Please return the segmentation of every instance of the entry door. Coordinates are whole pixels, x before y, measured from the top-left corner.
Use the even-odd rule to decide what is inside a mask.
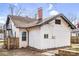
[[[21,35],[20,47],[22,48],[23,46],[23,48],[27,47],[28,43],[27,38],[27,32],[22,32]]]

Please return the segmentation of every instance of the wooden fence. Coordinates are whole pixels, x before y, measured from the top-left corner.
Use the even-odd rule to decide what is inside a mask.
[[[79,44],[79,37],[74,36],[72,37],[71,38],[71,43],[75,44]]]
[[[10,49],[20,48],[19,47],[19,38],[16,38],[13,37],[5,39],[4,44],[5,48]]]

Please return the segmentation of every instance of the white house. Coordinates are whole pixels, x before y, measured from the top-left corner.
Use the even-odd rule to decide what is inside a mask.
[[[0,22],[0,39],[1,41],[4,40],[4,35],[3,30],[4,32],[3,26],[2,22],[1,24]]]
[[[46,49],[55,48],[59,47],[70,46],[70,40],[71,34],[71,30],[75,28],[75,26],[62,14],[55,15],[44,19],[42,17],[42,9],[40,9],[42,8],[38,9],[38,19],[33,19],[28,17],[16,16],[10,15],[7,17],[6,26],[6,37],[18,37],[19,39],[19,48],[25,47],[29,46],[37,49]]]

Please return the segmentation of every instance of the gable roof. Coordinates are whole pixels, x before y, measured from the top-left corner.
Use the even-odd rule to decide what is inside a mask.
[[[45,20],[39,23],[38,22],[36,19],[34,19],[27,17],[17,16],[13,16],[9,15],[8,17],[10,17],[10,18],[14,23],[15,26],[19,28],[27,28],[31,27],[40,26],[48,23],[53,20],[54,20],[58,17],[62,17],[69,25],[72,29],[77,28],[66,18],[63,14],[60,14],[53,16],[43,19]]]
[[[32,23],[36,21],[36,19],[30,18],[26,16],[26,17],[19,16],[9,15],[8,15],[6,24],[7,23],[8,23],[10,19],[11,19],[16,27],[27,27],[27,24]],[[8,18],[9,18],[9,19],[8,20]]]
[[[63,14],[57,14],[59,15],[52,16],[45,19],[47,21],[44,21],[38,24],[41,25],[48,23],[53,20],[54,20],[58,17],[62,17],[69,25],[72,29],[73,29],[77,28],[66,18]]]

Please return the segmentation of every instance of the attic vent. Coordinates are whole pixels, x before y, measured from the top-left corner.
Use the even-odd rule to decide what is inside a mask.
[[[61,20],[60,19],[56,19],[55,22],[55,24],[61,24]]]

